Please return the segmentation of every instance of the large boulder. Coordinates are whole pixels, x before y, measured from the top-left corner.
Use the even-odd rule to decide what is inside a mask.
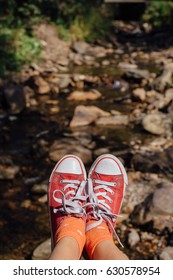
[[[173,148],[172,146],[166,149],[154,152],[152,150],[149,152],[144,152],[138,153],[136,151],[132,159],[132,164],[135,170],[138,171],[144,172],[161,173],[166,174],[167,176],[173,173]]]
[[[166,228],[169,228],[169,230],[173,230],[173,198],[172,200],[173,194],[173,183],[169,181],[165,181],[165,182],[160,183],[155,191],[146,197],[146,198],[142,203],[137,205],[134,209],[130,216],[130,218],[133,224],[138,225],[144,225],[148,224],[150,229],[151,227],[152,229],[161,232]]]
[[[26,106],[26,100],[23,86],[19,85],[11,84],[4,86],[4,98],[7,105],[11,113],[16,114],[20,113]]]
[[[163,92],[166,87],[166,86],[170,85],[168,86],[172,85],[173,69],[173,63],[167,63],[169,64],[165,64],[165,65],[162,72],[160,76],[158,76],[154,83],[155,89],[161,92]]]
[[[142,123],[145,130],[153,134],[158,135],[166,135],[166,136],[171,134],[172,124],[172,118],[171,118],[166,114],[158,112],[150,114],[149,114],[144,117]]]
[[[70,127],[75,127],[88,125],[92,123],[97,119],[100,117],[109,116],[110,116],[110,113],[103,110],[95,106],[88,106],[80,105],[75,108],[75,110],[74,115],[72,120],[70,123]]]

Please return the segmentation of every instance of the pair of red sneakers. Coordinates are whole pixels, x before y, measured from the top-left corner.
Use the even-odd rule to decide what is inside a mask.
[[[66,155],[58,162],[53,170],[49,181],[48,198],[51,228],[52,250],[55,244],[54,236],[61,222],[65,217],[69,216],[82,217],[86,222],[92,219],[92,220],[96,220],[85,229],[87,231],[104,221],[108,224],[110,231],[115,232],[114,229],[118,215],[120,211],[125,190],[128,180],[125,169],[120,160],[116,157],[107,153],[106,155],[102,155],[97,158],[91,167],[87,178],[85,167],[81,159],[74,155]]]

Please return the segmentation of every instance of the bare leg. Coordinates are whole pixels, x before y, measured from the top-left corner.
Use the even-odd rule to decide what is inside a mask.
[[[113,240],[105,240],[103,241],[97,245],[94,251],[93,256],[93,260],[128,260],[128,257],[120,250],[118,248],[114,243]]]
[[[79,255],[79,246],[76,240],[72,237],[63,237],[63,238],[59,240],[59,241],[56,245],[49,258],[49,260],[78,260],[80,256]]]

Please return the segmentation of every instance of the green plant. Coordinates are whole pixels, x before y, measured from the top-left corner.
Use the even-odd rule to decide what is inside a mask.
[[[20,68],[22,64],[26,63],[38,58],[41,50],[42,46],[41,42],[40,42],[34,38],[27,35],[26,31],[23,29],[14,29],[4,28],[0,30],[0,55],[1,59],[0,70],[0,74],[2,75],[7,71],[18,71]]]
[[[160,27],[164,25],[170,25],[173,21],[173,2],[171,1],[159,1],[151,0],[148,5],[148,7],[143,17],[143,20],[149,22],[154,26],[156,27]]]

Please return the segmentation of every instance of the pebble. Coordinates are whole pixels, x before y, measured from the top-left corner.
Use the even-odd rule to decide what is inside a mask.
[[[159,256],[160,260],[173,260],[173,247],[171,246],[167,246],[169,247],[165,247],[161,252]]]
[[[48,260],[49,257],[51,252],[51,239],[48,239],[39,245],[38,246],[34,251],[32,256],[32,260]]]
[[[140,237],[138,233],[135,229],[131,229],[128,235],[128,243],[130,247],[131,248],[138,244],[140,240]]]
[[[5,166],[0,164],[0,180],[4,180],[5,179],[10,180],[14,179],[17,174],[19,173],[20,167],[16,166]]]
[[[92,89],[94,90],[88,91],[78,91],[80,90],[72,92],[68,97],[67,100],[73,100],[82,101],[91,100],[95,100],[101,97],[101,93],[99,91]]]
[[[44,182],[40,184],[34,184],[31,190],[33,192],[31,193],[40,194],[45,194],[47,191],[48,185],[48,181]]]

